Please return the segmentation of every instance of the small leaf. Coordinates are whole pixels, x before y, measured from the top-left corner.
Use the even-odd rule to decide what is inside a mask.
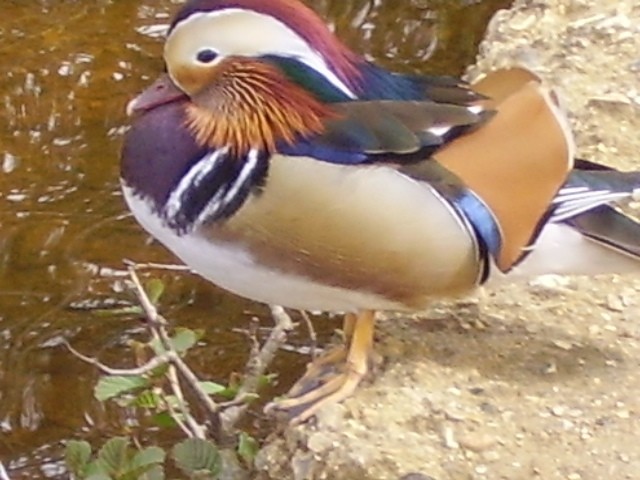
[[[106,376],[101,378],[94,389],[94,396],[100,401],[105,401],[112,398],[127,392],[148,386],[148,381],[144,377],[138,376]]]
[[[193,330],[197,338],[197,341],[199,341],[203,339],[206,333],[205,329],[199,328],[200,329],[195,329]]]
[[[182,406],[181,400],[175,395],[164,395],[163,399],[167,407],[177,411],[181,409],[181,404]]]
[[[273,373],[269,374],[261,375],[258,380],[258,388],[263,388],[273,384],[277,378],[277,374],[276,373]]]
[[[234,400],[238,394],[239,390],[239,388],[234,386],[228,386],[223,390],[216,393],[219,396],[227,400]]]
[[[165,290],[165,286],[163,281],[159,279],[152,279],[147,282],[145,286],[145,290],[150,301],[154,305],[156,305],[161,297]]]
[[[129,463],[130,452],[129,447],[129,440],[125,437],[114,437],[105,443],[98,453],[98,460],[108,474],[117,476],[127,471]]]
[[[248,404],[253,402],[259,399],[260,397],[258,394],[254,393],[248,393],[243,395],[242,399],[243,403]]]
[[[72,440],[67,443],[65,450],[65,461],[68,468],[75,477],[80,478],[84,478],[86,475],[87,469],[91,456],[91,447],[89,443],[85,441],[80,441]]]
[[[161,464],[163,462],[166,455],[163,449],[158,447],[148,447],[136,453],[128,466],[127,474],[125,476],[126,479],[137,480],[161,478],[164,478],[164,470]]]
[[[244,461],[248,466],[252,466],[256,456],[259,450],[259,446],[256,439],[244,432],[241,432],[239,438],[238,450],[238,454]]]
[[[170,348],[178,353],[183,353],[195,345],[199,341],[200,337],[198,333],[192,330],[185,328],[177,328],[175,333],[169,340],[170,344]],[[161,355],[167,352],[160,339],[154,339],[149,342],[149,345],[156,355]]]
[[[152,467],[148,470],[139,476],[137,480],[165,480],[165,476],[164,469],[161,465],[157,465]]]
[[[84,480],[113,480],[112,477],[107,474],[103,472],[98,472],[96,473],[90,474],[85,478],[82,479]]]
[[[156,393],[151,390],[144,390],[141,394],[136,397],[132,403],[132,405],[142,408],[149,409],[155,409],[159,408],[160,401],[160,397]]]
[[[85,472],[85,476],[81,477],[84,480],[90,480],[88,479],[96,480],[100,480],[104,479],[111,480],[111,478],[104,470],[104,466],[98,461],[94,459],[87,467]]]
[[[153,422],[158,426],[162,428],[176,428],[177,424],[176,420],[167,412],[162,412],[152,417]]]
[[[201,472],[208,472],[215,475],[219,472],[220,466],[220,457],[217,448],[210,442],[200,439],[192,438],[184,441],[174,446],[172,454],[177,466],[186,474],[189,475]]]
[[[198,335],[192,330],[184,328],[176,329],[176,333],[171,339],[171,344],[174,350],[175,350],[179,353],[183,353],[195,345],[198,341]]]
[[[225,392],[228,388],[223,385],[209,381],[202,381],[198,383],[199,387],[208,395],[214,395],[221,394],[221,392]]]
[[[164,460],[166,455],[163,449],[159,447],[148,447],[136,453],[132,460],[132,466],[135,468],[157,464],[161,464]]]

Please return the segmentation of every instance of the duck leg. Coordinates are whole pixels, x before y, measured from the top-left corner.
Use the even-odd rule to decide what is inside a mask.
[[[310,363],[305,374],[292,388],[284,399],[273,402],[266,407],[267,413],[284,412],[291,418],[291,424],[299,424],[313,416],[319,409],[328,404],[340,402],[350,396],[367,372],[372,353],[375,317],[374,311],[364,310],[355,315],[349,314],[345,316],[344,329],[348,344],[332,350]]]
[[[352,313],[349,313],[344,316],[342,332],[344,336],[344,344],[339,345],[332,348],[323,354],[307,364],[307,368],[305,373],[292,387],[286,395],[290,398],[300,397],[326,383],[326,378],[330,375],[335,374],[336,370],[343,370],[346,363],[349,351],[348,345],[351,344],[358,316]]]

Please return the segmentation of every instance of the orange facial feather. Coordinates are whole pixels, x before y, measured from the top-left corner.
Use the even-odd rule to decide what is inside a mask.
[[[297,137],[322,133],[326,120],[337,116],[330,107],[320,102],[308,92],[288,79],[275,67],[263,62],[247,59],[231,58],[216,67],[217,72],[206,87],[192,97],[192,101],[187,108],[187,124],[199,144],[215,148],[228,147],[237,154],[243,154],[253,148],[273,152],[278,141],[293,143]]]

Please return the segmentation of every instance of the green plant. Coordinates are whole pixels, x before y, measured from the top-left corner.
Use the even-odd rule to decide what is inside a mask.
[[[69,441],[66,447],[65,454],[66,463],[73,478],[79,480],[165,480],[164,464],[166,453],[161,447],[148,447],[140,449],[133,448],[126,437],[114,437],[106,442],[94,455],[89,443],[85,441]],[[171,457],[178,468],[190,479],[215,479],[220,472],[221,464],[219,451],[212,442],[205,440],[193,438],[182,441],[174,446],[171,452]]]
[[[286,338],[286,331],[291,328],[291,320],[282,309],[272,309],[277,322],[267,341],[261,347],[255,337],[251,337],[254,347],[247,363],[247,371],[240,382],[236,378],[228,385],[200,380],[184,361],[185,355],[202,339],[202,332],[181,328],[170,331],[167,322],[157,311],[156,305],[164,290],[164,283],[153,278],[143,289],[134,266],[129,266],[129,272],[140,304],[115,311],[111,314],[145,314],[151,340],[132,344],[136,358],[141,359],[138,367],[129,369],[114,369],[67,346],[76,356],[100,369],[103,374],[94,389],[94,395],[101,402],[115,402],[122,407],[137,407],[149,412],[157,425],[167,428],[180,428],[187,438],[174,446],[169,454],[161,447],[132,447],[130,438],[122,437],[110,438],[95,454],[87,441],[69,441],[66,447],[66,463],[74,479],[81,480],[161,480],[165,478],[165,461],[168,456],[188,478],[214,480],[225,471],[249,472],[259,448],[258,442],[246,432],[237,432],[235,426],[245,413],[249,403],[257,398],[257,390],[274,379],[265,372],[277,348]],[[199,409],[206,412],[208,422],[195,418],[191,402],[197,402]],[[188,397],[182,393],[185,384],[196,396]]]

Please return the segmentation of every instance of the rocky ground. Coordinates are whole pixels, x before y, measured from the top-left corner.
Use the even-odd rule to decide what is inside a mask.
[[[290,429],[270,443],[260,456],[261,479],[404,480],[526,479],[565,480],[640,479],[640,276],[632,277],[575,278],[545,277],[525,285],[509,286],[460,303],[438,305],[422,316],[381,322],[377,347],[383,359],[372,378],[350,400],[323,411],[315,424]],[[494,68],[525,63],[562,92],[575,130],[579,156],[624,168],[640,168],[640,6],[635,0],[517,0],[512,10],[499,12],[491,23],[476,65],[469,69],[470,78]]]

